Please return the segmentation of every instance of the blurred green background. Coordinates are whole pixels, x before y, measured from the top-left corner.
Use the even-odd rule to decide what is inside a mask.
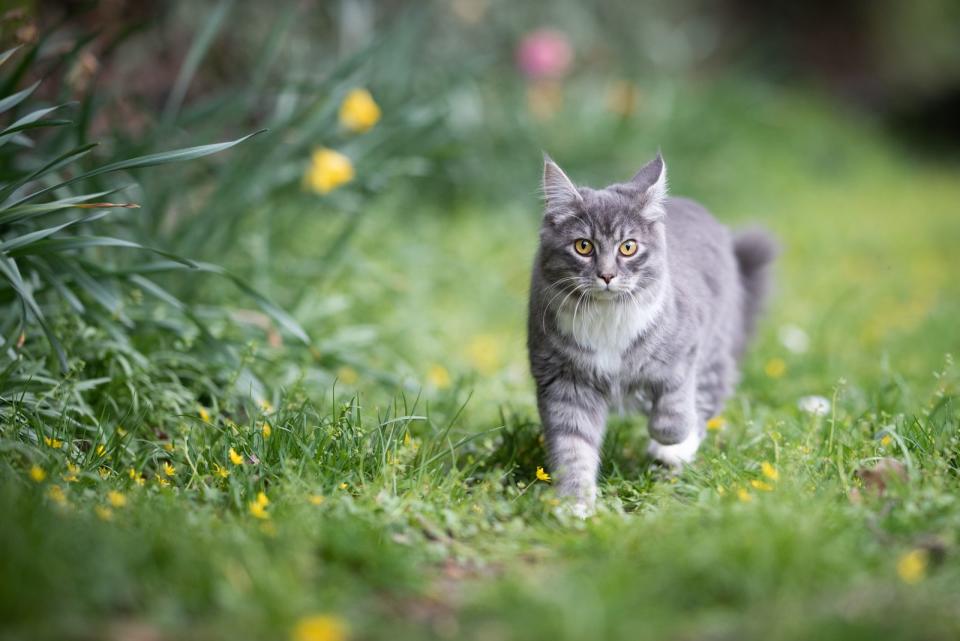
[[[291,1],[62,1],[4,2],[0,19],[0,361],[0,638],[138,639],[601,638],[957,638],[958,416],[954,365],[960,310],[960,4],[951,1],[721,2]],[[643,460],[643,421],[613,419],[603,474],[601,515],[586,524],[568,520],[535,470],[545,464],[525,355],[527,280],[537,237],[543,150],[577,182],[596,186],[625,179],[659,150],[665,155],[672,192],[698,199],[730,226],[763,225],[782,241],[776,293],[744,370],[744,381],[697,465],[670,479]],[[831,404],[826,415],[809,415],[797,403],[813,395]]]

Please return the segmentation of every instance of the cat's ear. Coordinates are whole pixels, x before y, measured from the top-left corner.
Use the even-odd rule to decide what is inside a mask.
[[[546,213],[555,215],[577,203],[582,202],[582,196],[574,185],[562,170],[545,152],[542,187]]]
[[[661,153],[659,151],[656,157],[639,170],[631,180],[630,183],[637,188],[641,196],[642,215],[646,218],[653,220],[657,220],[665,215],[664,201],[667,195],[667,169]]]

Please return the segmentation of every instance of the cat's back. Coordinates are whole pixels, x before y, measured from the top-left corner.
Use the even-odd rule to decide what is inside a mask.
[[[664,219],[667,241],[667,255],[675,286],[694,294],[700,299],[727,298],[734,294],[738,281],[732,234],[728,228],[717,220],[708,210],[694,200],[680,197],[669,197],[665,203],[666,215]]]

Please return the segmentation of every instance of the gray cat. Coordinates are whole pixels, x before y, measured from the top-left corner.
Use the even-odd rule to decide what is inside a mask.
[[[649,455],[670,468],[691,462],[706,432],[706,421],[719,412],[738,380],[738,363],[755,324],[767,288],[769,265],[777,252],[771,237],[757,230],[734,236],[697,202],[667,196],[667,171],[660,154],[629,181],[598,190],[575,186],[554,162],[545,156],[543,187],[546,204],[532,276],[528,325],[528,349],[546,441],[560,494],[571,499],[574,512],[583,517],[594,510],[600,449],[608,411],[642,410],[649,418]]]

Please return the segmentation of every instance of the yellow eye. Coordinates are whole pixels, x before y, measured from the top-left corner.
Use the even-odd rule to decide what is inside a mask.
[[[592,254],[594,249],[593,243],[590,240],[581,238],[582,239],[577,239],[574,243],[574,248],[576,252],[580,255],[584,256],[588,256]]]
[[[624,256],[632,256],[637,253],[638,248],[638,244],[635,240],[632,239],[624,241],[619,248],[619,252]]]

